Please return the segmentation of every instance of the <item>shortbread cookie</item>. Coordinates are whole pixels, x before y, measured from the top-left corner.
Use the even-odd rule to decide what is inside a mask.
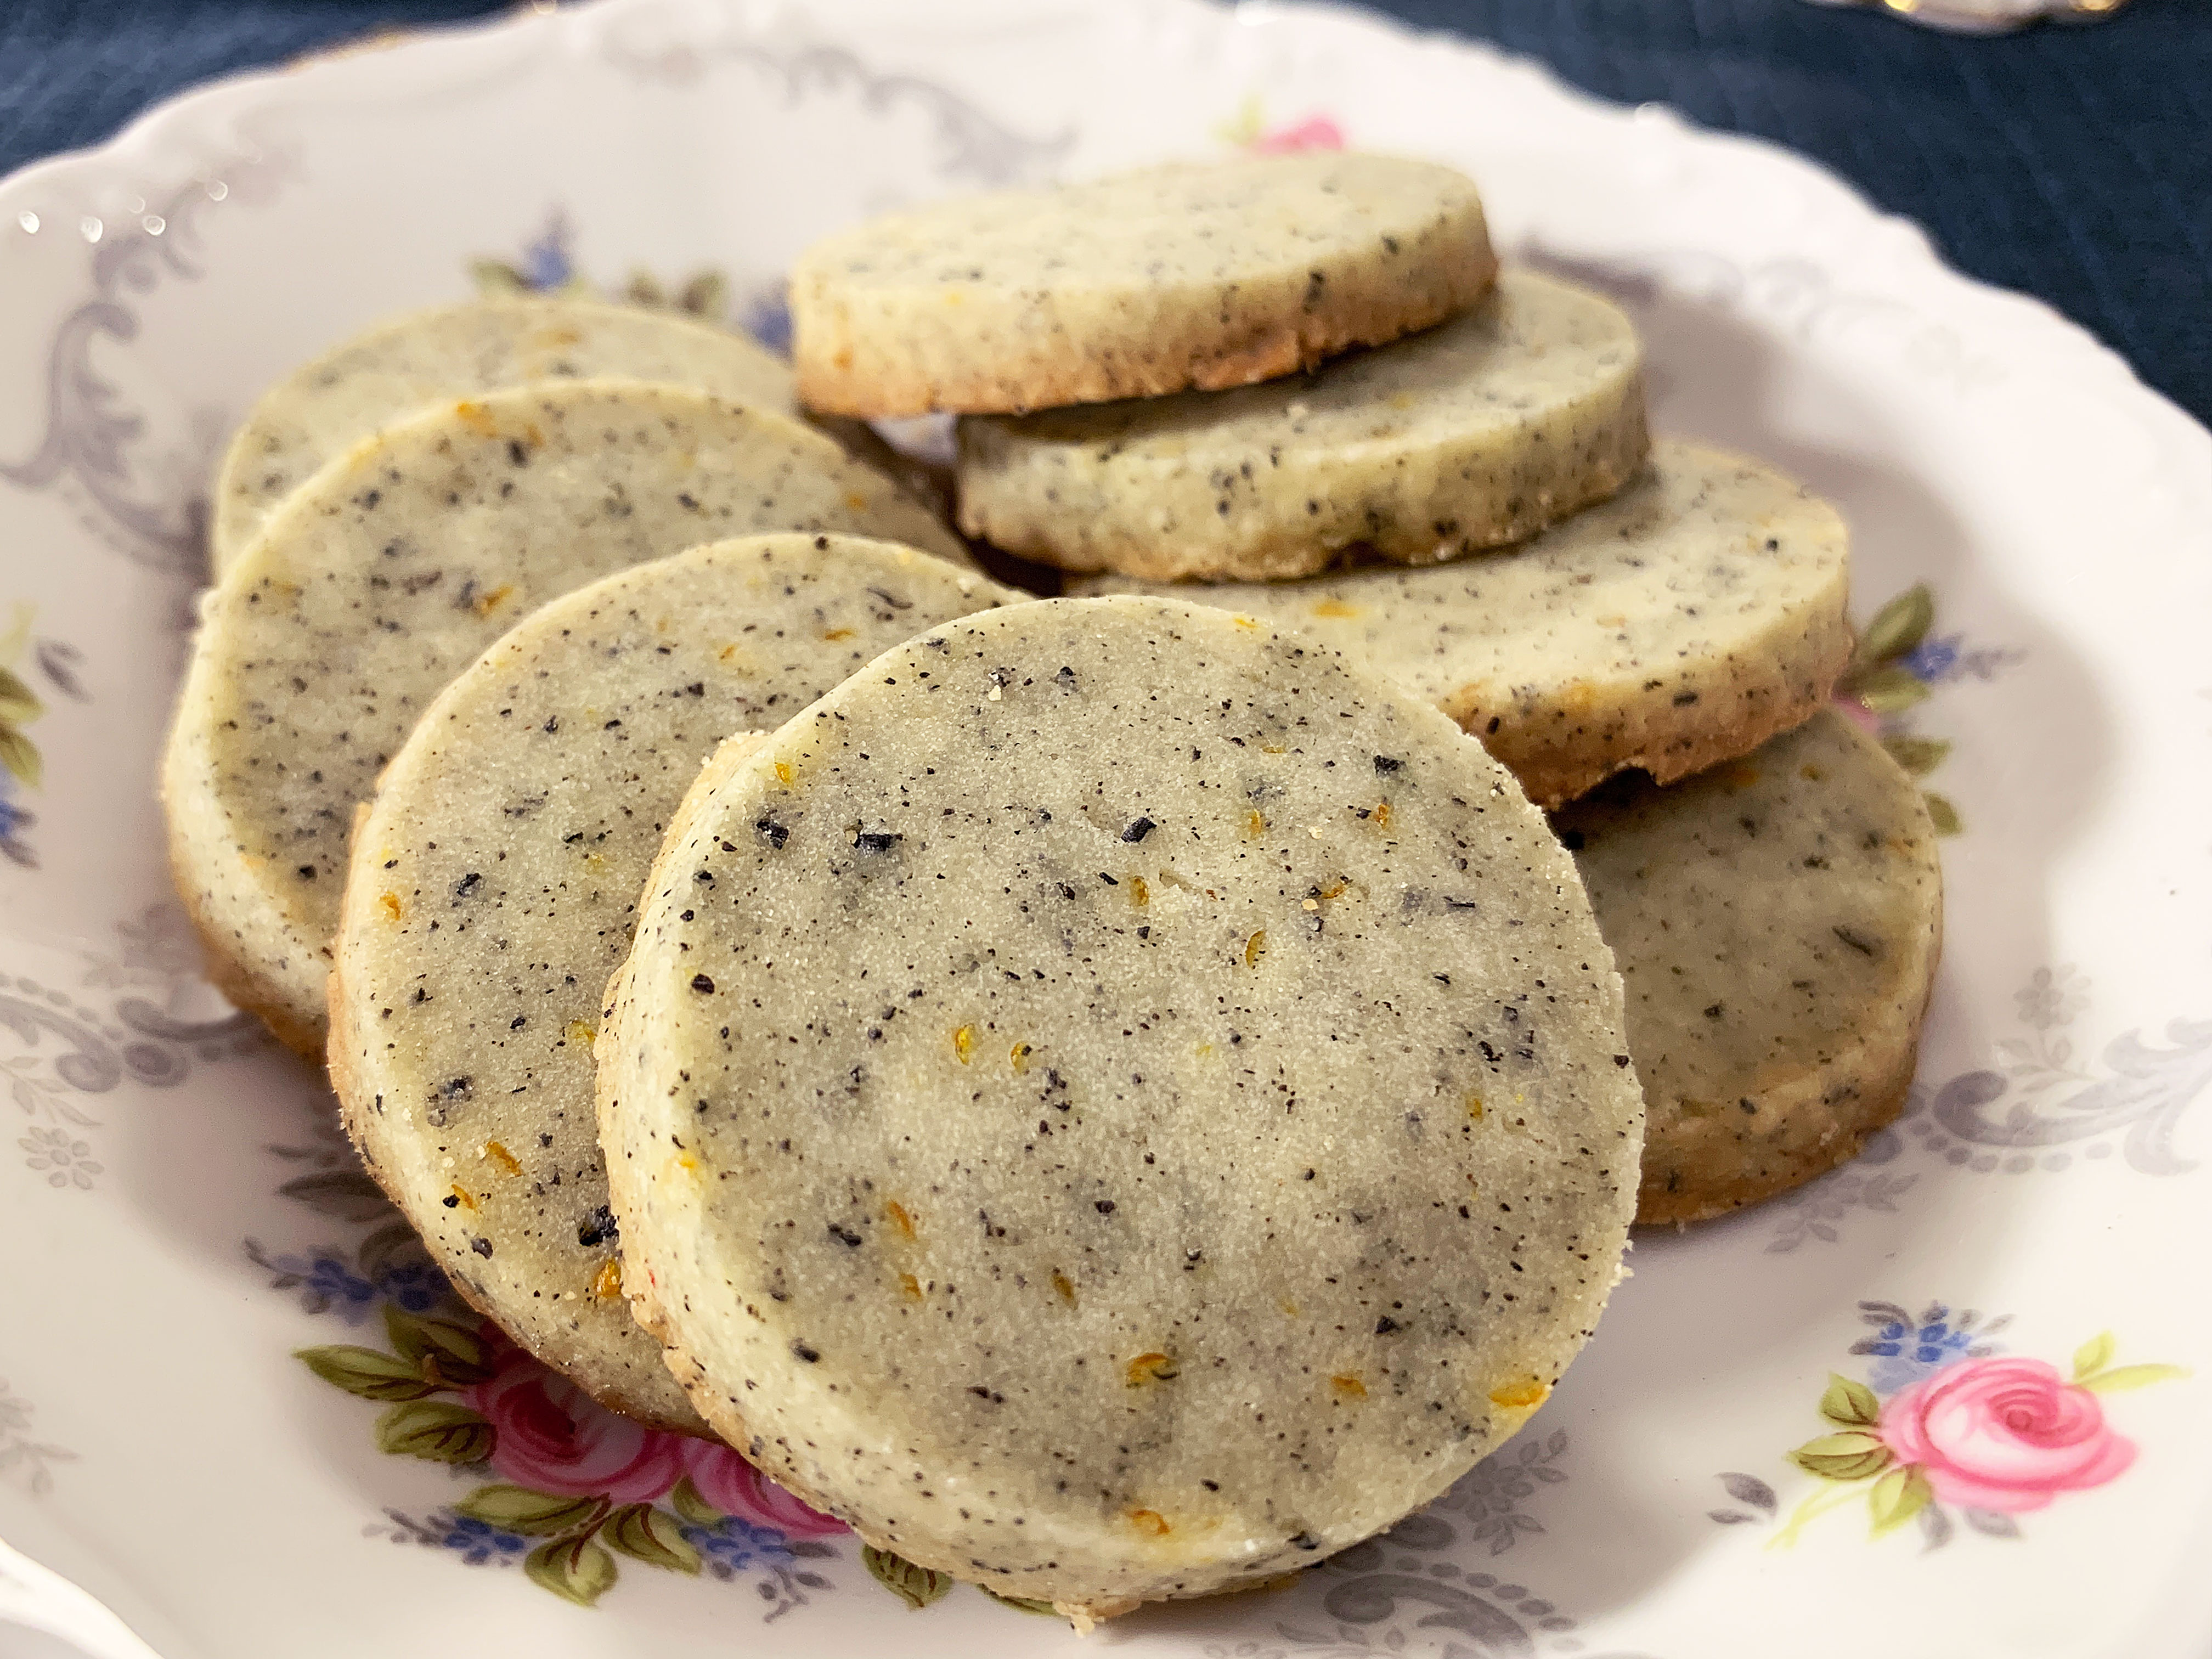
[[[1290,373],[1352,346],[1378,343],[1443,320],[1481,296],[1496,271],[1476,188],[1462,174],[1434,164],[1370,155],[1310,153],[1158,167],[1095,182],[967,197],[876,219],[817,242],[793,266],[790,288],[799,392],[810,409],[870,417],[941,411],[1006,411],[1245,384]]]
[[[1662,440],[1648,473],[1618,495],[1520,548],[1424,571],[1371,567],[1297,583],[1161,590],[1118,579],[1085,579],[1076,592],[1171,591],[1291,628],[1366,659],[1449,713],[1515,773],[1531,798],[1548,806],[1576,797],[1617,770],[1640,767],[1663,783],[1750,750],[1820,708],[1849,657],[1847,532],[1832,507],[1763,466],[1703,446]]]
[[[562,297],[507,297],[438,306],[388,320],[309,362],[271,386],[255,404],[225,453],[215,482],[210,534],[211,562],[220,577],[277,503],[329,460],[386,425],[429,405],[532,381],[614,374],[691,386],[750,405],[792,414],[796,407],[792,374],[784,362],[746,337],[678,313]]]
[[[601,1128],[632,1293],[702,1417],[777,1480],[909,1560],[1082,1616],[1252,1583],[1343,1549],[1436,1496],[1534,1410],[1586,1336],[1617,1275],[1640,1145],[1640,1098],[1620,1035],[1618,982],[1565,854],[1505,773],[1432,709],[1310,642],[1183,603],[1121,599],[1036,601],[945,624],[885,654],[696,792],[656,866],[599,1050]]]
[[[884,537],[957,557],[957,543],[890,483],[798,422],[680,387],[603,379],[515,390],[449,405],[392,427],[294,493],[206,601],[162,774],[173,870],[223,990],[304,1054],[322,1054],[330,938],[336,927],[353,811],[437,691],[536,605],[599,576],[707,541],[764,530],[842,531]]]
[[[1559,813],[1554,824],[1574,855],[1626,986],[1629,1043],[1650,1113],[1638,1221],[1686,1222],[1723,1213],[1790,1189],[1856,1155],[1865,1137],[1896,1116],[1905,1103],[1940,945],[1942,883],[1935,831],[1915,785],[1878,743],[1832,710],[1741,758],[1667,788],[1626,778]]]
[[[704,758],[732,728],[772,727],[913,632],[1000,601],[1002,589],[912,549],[845,537],[785,535],[722,542],[606,577],[536,611],[443,690],[386,769],[356,836],[331,983],[331,1074],[363,1161],[426,1239],[447,1277],[526,1347],[617,1411],[668,1427],[699,1428],[679,1389],[625,1303],[593,1108],[593,1045],[605,981],[627,954],[639,896],[671,817]]]
[[[1527,271],[1507,270],[1492,296],[1451,321],[1407,339],[1328,364],[1310,375],[1231,391],[960,422],[958,478],[962,527],[1005,550],[1074,571],[1109,570],[1149,580],[1278,580],[1313,574],[1338,563],[1350,548],[1391,563],[1434,564],[1524,538],[1614,492],[1642,466],[1648,447],[1639,346],[1629,319],[1603,297]]]

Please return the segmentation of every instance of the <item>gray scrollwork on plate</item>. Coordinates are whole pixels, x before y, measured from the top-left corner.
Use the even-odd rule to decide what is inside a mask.
[[[1569,1446],[1565,1431],[1510,1442],[1428,1508],[1378,1536],[1345,1551],[1306,1573],[1297,1594],[1319,1596],[1313,1611],[1277,1621],[1275,1635],[1288,1646],[1265,1653],[1265,1659],[1350,1659],[1370,1655],[1436,1653],[1448,1659],[1505,1659],[1578,1650],[1574,1619],[1527,1586],[1462,1563],[1473,1547],[1486,1558],[1504,1553],[1521,1534],[1544,1530],[1520,1508],[1540,1484],[1558,1485],[1569,1478],[1559,1466]],[[1245,1654],[1241,1647],[1208,1649],[1220,1659]]]
[[[252,1017],[234,1012],[196,1018],[161,1006],[131,986],[178,986],[167,975],[174,933],[189,927],[170,906],[158,904],[117,929],[119,949],[112,958],[88,951],[84,985],[116,993],[105,1010],[31,977],[0,974],[0,1033],[14,1037],[21,1051],[0,1057],[0,1078],[26,1120],[17,1142],[26,1166],[56,1189],[92,1190],[106,1170],[91,1136],[104,1122],[88,1109],[88,1098],[109,1094],[126,1083],[155,1089],[172,1089],[186,1080],[195,1060],[210,1062],[258,1051],[269,1041]]]
[[[1765,1249],[1767,1254],[1790,1253],[1808,1242],[1838,1243],[1844,1218],[1855,1209],[1878,1213],[1896,1213],[1899,1200],[1917,1183],[1919,1175],[1886,1169],[1903,1151],[1903,1141],[1893,1129],[1884,1128],[1869,1136],[1855,1161],[1772,1201],[1776,1232]]]
[[[2167,1048],[2154,1047],[2138,1030],[2124,1033],[2107,1044],[2101,1058],[2110,1074],[2058,1097],[2020,1091],[2015,1079],[1992,1070],[1975,1070],[1954,1078],[1926,1097],[1924,1115],[1916,1115],[1911,1127],[1954,1163],[1975,1163],[2007,1153],[2006,1167],[2022,1171],[2045,1149],[2090,1140],[2089,1156],[2110,1155],[2109,1136],[2121,1135],[2120,1149],[2129,1165],[2146,1175],[2173,1175],[2196,1168],[2196,1161],[2179,1156],[2172,1143],[2181,1115],[2212,1081],[2212,1021],[2175,1019],[2166,1026]]]
[[[612,55],[635,75],[677,85],[690,84],[703,73],[708,56],[753,64],[779,78],[793,103],[815,92],[854,88],[870,113],[886,113],[903,104],[919,108],[933,121],[942,149],[939,166],[944,173],[994,185],[1047,176],[1074,143],[1073,129],[1048,138],[1030,138],[1002,125],[951,89],[920,76],[875,70],[849,50],[821,45],[781,52],[757,41],[726,41],[705,49],[686,45],[642,52],[617,47]]]
[[[2077,1059],[2068,1028],[2091,1006],[2090,982],[2069,964],[2037,969],[2014,996],[2017,1016],[2026,1032],[1996,1042],[1997,1067],[1966,1072],[1930,1090],[1915,1089],[1899,1127],[1954,1165],[2016,1174],[2068,1168],[2075,1155],[2063,1148],[2087,1142],[2082,1154],[2094,1160],[2119,1151],[2131,1168],[2148,1175],[2179,1175],[2197,1166],[2175,1151],[2174,1139],[2181,1117],[2212,1082],[2212,1020],[2173,1019],[2166,1029],[2167,1047],[2154,1047],[2137,1029],[2116,1036],[2103,1048],[2101,1073]]]
[[[163,571],[195,574],[200,568],[207,509],[204,496],[191,492],[180,500],[173,481],[151,482],[134,449],[147,433],[147,418],[125,403],[119,387],[94,364],[94,351],[103,341],[130,343],[141,331],[137,299],[165,281],[194,281],[203,274],[194,258],[198,216],[242,183],[269,181],[282,167],[273,156],[237,161],[222,178],[187,183],[136,218],[100,224],[91,257],[92,295],[65,314],[47,350],[45,374],[46,427],[39,447],[21,461],[0,460],[0,481],[37,489],[67,481],[100,512],[112,544],[137,562]],[[193,454],[184,461],[196,477],[204,458]]]

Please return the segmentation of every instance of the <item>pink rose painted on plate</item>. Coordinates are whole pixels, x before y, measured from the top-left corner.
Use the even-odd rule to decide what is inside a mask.
[[[1345,135],[1337,123],[1327,115],[1316,114],[1295,123],[1260,134],[1248,146],[1256,153],[1267,155],[1287,154],[1312,150],[1341,151],[1346,146]]]
[[[685,1437],[678,1453],[696,1494],[711,1508],[776,1530],[792,1538],[830,1535],[847,1531],[843,1524],[816,1510],[766,1478],[732,1449],[718,1443]]]
[[[578,1605],[592,1606],[619,1579],[618,1558],[687,1576],[753,1579],[773,1619],[831,1584],[810,1562],[835,1553],[822,1539],[846,1529],[769,1481],[726,1444],[651,1429],[611,1412],[511,1341],[501,1331],[416,1279],[408,1264],[381,1263],[373,1281],[365,1261],[358,1286],[373,1304],[380,1299],[389,1349],[344,1344],[306,1349],[298,1355],[324,1381],[386,1407],[374,1431],[380,1449],[471,1472],[480,1485],[422,1516],[387,1510],[393,1539],[441,1549],[472,1565],[520,1564],[532,1582]],[[344,1290],[356,1277],[334,1254],[316,1268]]]
[[[2124,1473],[2136,1458],[2136,1446],[2110,1426],[2096,1393],[2065,1381],[2055,1367],[2042,1360],[2005,1357],[1969,1361],[1905,1389],[1884,1406],[1875,1431],[1899,1462],[1923,1468],[1936,1499],[1969,1508],[2012,1515],[2045,1508],[2057,1493],[2100,1486]]]
[[[1347,136],[1340,123],[1326,112],[1313,112],[1294,121],[1272,125],[1267,120],[1263,101],[1255,94],[1246,99],[1235,116],[1216,128],[1216,136],[1227,143],[1255,155],[1280,155],[1310,151],[1339,151],[1346,148]]]
[[[2160,1364],[2115,1364],[2113,1336],[2103,1334],[2075,1350],[2069,1374],[2042,1358],[2001,1354],[1988,1339],[2008,1322],[1933,1304],[1917,1316],[1891,1303],[1863,1303],[1861,1315],[1875,1329],[1851,1349],[1874,1359],[1865,1382],[1832,1373],[1817,1409],[1832,1431],[1791,1450],[1789,1461],[1821,1482],[1795,1510],[1768,1547],[1793,1545],[1810,1520],[1865,1498],[1875,1539],[1917,1520],[1932,1548],[1952,1537],[1954,1512],[1978,1534],[2010,1538],[2021,1535],[2015,1517],[2046,1509],[2061,1495],[2100,1488],[2125,1474],[2138,1460],[2138,1447],[2107,1418],[2106,1396],[2189,1375],[2182,1367]],[[1771,1488],[1753,1476],[1723,1475],[1731,1495],[1771,1516],[1777,1505]],[[1741,1523],[1753,1516],[1716,1511],[1715,1520]]]
[[[504,1480],[540,1492],[577,1498],[604,1496],[618,1504],[649,1502],[665,1496],[685,1472],[678,1437],[658,1432],[605,1410],[574,1384],[511,1346],[500,1358],[495,1375],[458,1395],[492,1426],[495,1435],[488,1462]]]

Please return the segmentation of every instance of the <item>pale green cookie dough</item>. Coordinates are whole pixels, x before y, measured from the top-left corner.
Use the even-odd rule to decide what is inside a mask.
[[[1666,788],[1626,778],[1557,814],[1554,825],[1571,849],[1626,986],[1629,1046],[1644,1086],[1649,1120],[1638,1221],[1683,1222],[1719,1215],[1790,1189],[1855,1156],[1868,1134],[1895,1118],[1905,1103],[1940,949],[1942,885],[1935,831],[1915,784],[1870,736],[1832,710],[1741,759]]]
[[[1475,186],[1460,173],[1431,163],[1374,155],[1311,152],[1161,167],[1096,181],[959,198],[874,219],[816,242],[793,266],[790,281],[794,357],[802,400],[817,411],[869,417],[947,411],[1006,411],[1241,385],[1291,373],[1352,346],[1378,343],[1443,320],[1481,297],[1497,269]]]
[[[1601,296],[1526,270],[1504,271],[1490,297],[1449,322],[1392,345],[1342,358],[1309,374],[1233,390],[960,422],[959,513],[963,529],[1008,551],[1073,571],[1107,570],[1152,580],[1290,579],[1327,570],[1352,548],[1391,562],[1428,566],[1522,538],[1614,493],[1643,464],[1647,447],[1640,346],[1628,318]]]
[[[750,339],[683,314],[565,297],[516,297],[471,301],[432,307],[387,320],[306,364],[272,386],[258,401],[225,451],[213,489],[210,555],[217,577],[234,562],[276,504],[323,465],[380,428],[429,405],[537,380],[615,375],[688,385],[747,404],[790,415],[797,406],[788,365]]]
[[[999,602],[1006,591],[910,548],[840,536],[781,535],[717,543],[601,579],[533,612],[441,692],[386,770],[356,837],[332,975],[331,1066],[347,1127],[369,1169],[422,1234],[448,1278],[521,1344],[613,1409],[663,1426],[705,1432],[622,1295],[617,1235],[595,1129],[593,1048],[606,979],[627,955],[640,892],[673,813],[706,757],[732,730],[773,726],[914,631]]]
[[[1640,1097],[1621,1038],[1618,981],[1565,854],[1505,773],[1434,710],[1322,647],[1187,603],[1125,599],[1021,604],[938,627],[882,657],[753,750],[709,769],[658,861],[599,1048],[600,1122],[631,1291],[702,1417],[774,1477],[907,1559],[1082,1617],[1255,1583],[1347,1547],[1437,1495],[1534,1410],[1588,1334],[1618,1274],[1640,1150]]]
[[[1518,548],[1426,570],[1370,567],[1299,582],[1168,588],[1102,577],[1074,583],[1075,592],[1170,592],[1291,628],[1364,659],[1448,713],[1514,771],[1532,799],[1553,806],[1632,767],[1667,782],[1750,750],[1820,708],[1850,657],[1848,532],[1834,508],[1791,480],[1746,459],[1697,444],[1661,441],[1649,471],[1615,497]]]
[[[173,869],[222,988],[303,1054],[321,1054],[327,973],[354,810],[435,694],[506,629],[543,602],[605,574],[707,541],[763,531],[839,531],[884,537],[958,558],[957,543],[890,482],[797,422],[677,386],[602,379],[525,388],[444,406],[388,428],[291,495],[207,598],[161,773]]]

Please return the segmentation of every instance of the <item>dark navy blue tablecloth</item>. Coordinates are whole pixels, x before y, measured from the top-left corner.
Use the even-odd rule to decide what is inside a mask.
[[[1383,0],[1382,8],[1413,23],[1479,36],[1547,62],[1568,81],[1615,100],[1669,102],[1700,123],[1776,139],[1826,162],[1886,208],[1919,220],[1954,263],[1977,277],[2039,295],[2118,348],[2146,380],[2212,424],[2212,0],[2137,0],[2116,19],[2085,27],[2044,27],[2000,40],[1944,37],[1876,14],[1810,7],[1799,0]],[[383,27],[444,22],[504,9],[503,0],[0,0],[0,173],[48,153],[100,141],[150,102],[212,75],[276,61]]]

